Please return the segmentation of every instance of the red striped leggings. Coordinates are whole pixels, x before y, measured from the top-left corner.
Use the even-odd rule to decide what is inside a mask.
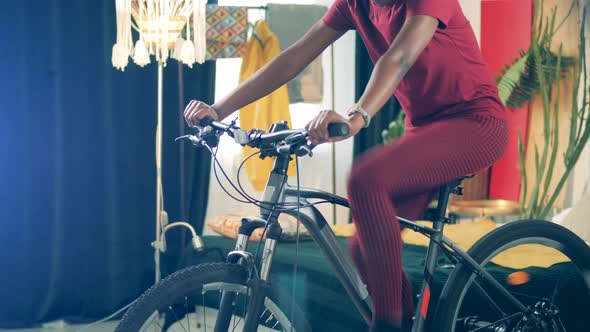
[[[411,318],[414,310],[410,283],[402,268],[400,223],[395,219],[396,215],[411,219],[419,218],[438,187],[453,180],[489,167],[503,155],[508,143],[508,127],[505,120],[482,114],[464,114],[446,118],[427,124],[407,129],[405,136],[396,143],[376,148],[362,156],[354,165],[348,183],[348,194],[351,211],[358,233],[350,240],[349,247],[353,260],[363,279],[367,284],[373,300],[373,319],[401,322]]]

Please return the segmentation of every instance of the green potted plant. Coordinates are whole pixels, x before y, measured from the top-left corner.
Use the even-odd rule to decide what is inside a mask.
[[[544,9],[543,2],[535,0],[535,17],[533,25],[532,40],[530,47],[527,51],[521,50],[518,58],[501,70],[501,75],[497,79],[499,96],[506,106],[515,108],[519,108],[531,102],[534,96],[540,93],[542,88],[546,88],[546,85],[542,87],[539,75],[539,70],[546,75],[562,77],[567,76],[568,70],[577,64],[577,59],[572,57],[563,57],[551,51],[551,45],[555,34],[569,17],[576,3],[572,1],[572,5],[563,21],[556,28],[555,24],[556,14],[556,7],[552,8],[551,21],[548,17],[543,21],[544,13]],[[560,59],[560,65],[558,70],[558,59]],[[533,54],[534,50],[538,53]]]
[[[401,109],[396,119],[393,120],[388,126],[388,128],[383,130],[381,134],[384,144],[390,143],[402,137],[405,132],[405,113]]]
[[[556,53],[550,50],[556,29],[555,23],[556,8],[552,9],[551,15],[544,19],[543,3],[537,0],[534,21],[531,46],[527,52],[521,52],[521,56],[504,73],[498,83],[501,98],[506,105],[518,107],[530,101],[534,95],[539,94],[542,100],[543,118],[543,141],[527,148],[534,149],[535,176],[528,175],[525,165],[525,149],[521,132],[519,139],[519,149],[522,187],[521,204],[521,217],[528,219],[546,219],[571,173],[590,137],[590,118],[588,108],[588,93],[590,92],[587,80],[586,55],[586,44],[584,28],[586,14],[584,10],[580,31],[579,46],[579,55],[577,59],[563,56],[561,43]],[[568,140],[560,143],[559,130],[559,117],[561,96],[561,87],[559,82],[564,79],[570,79],[575,83],[570,96],[572,103]],[[560,144],[568,144],[565,153],[558,159],[558,148]],[[555,173],[556,162],[563,162],[565,167],[562,173]],[[559,179],[555,188],[550,185],[554,176]],[[582,96],[581,102],[577,102],[580,95]]]

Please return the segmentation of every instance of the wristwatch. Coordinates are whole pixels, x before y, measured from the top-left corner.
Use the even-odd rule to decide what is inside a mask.
[[[370,125],[370,121],[371,119],[368,113],[357,103],[358,104],[353,105],[353,107],[349,110],[347,114],[348,116],[352,116],[355,113],[359,113],[362,117],[365,123],[364,127],[362,128],[366,128]]]

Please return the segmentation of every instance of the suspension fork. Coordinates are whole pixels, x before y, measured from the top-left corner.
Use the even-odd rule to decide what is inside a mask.
[[[235,250],[228,254],[228,263],[233,263],[244,264],[249,271],[248,290],[250,296],[246,310],[246,315],[244,331],[256,331],[259,319],[263,310],[266,297],[270,295],[271,287],[268,279],[277,242],[280,238],[282,233],[282,228],[276,221],[269,224],[262,257],[260,271],[260,276],[257,278],[253,272],[254,268],[254,257],[250,253],[246,251],[248,240],[252,233],[255,229],[265,227],[266,222],[261,219],[250,219],[244,218],[240,228]],[[237,294],[229,291],[223,291],[222,294],[214,332],[227,332],[231,320],[234,304]]]
[[[228,263],[245,263],[246,257],[252,257],[246,250],[248,240],[255,229],[265,227],[268,221],[268,226],[261,263],[259,279],[251,273],[248,282],[248,290],[250,297],[247,304],[244,331],[256,331],[263,308],[265,298],[270,295],[271,287],[268,279],[277,242],[281,237],[282,229],[278,221],[279,212],[275,211],[271,202],[282,202],[287,176],[287,170],[290,159],[289,155],[280,155],[276,159],[265,189],[262,199],[260,219],[242,219],[242,224],[240,228],[235,250],[228,255]],[[214,332],[226,332],[230,324],[236,294],[231,292],[223,291]],[[249,271],[254,268],[254,259],[248,266]]]
[[[278,221],[279,212],[275,210],[274,204],[283,201],[287,178],[287,172],[290,159],[290,155],[279,155],[275,161],[273,168],[270,175],[262,198],[261,211],[261,216],[267,223],[267,231],[264,248],[261,261],[259,278],[250,278],[248,285],[251,296],[249,299],[245,320],[244,331],[256,331],[263,308],[265,298],[270,295],[271,287],[268,279],[277,242],[280,238],[282,233],[282,229]]]
[[[260,221],[251,221],[247,219],[243,219],[242,222],[237,239],[235,249],[228,255],[227,262],[230,263],[239,263],[250,264],[246,262],[248,255],[246,251],[249,238],[256,228],[252,227],[255,223],[259,225]],[[233,304],[237,295],[236,293],[228,291],[223,291],[221,297],[214,332],[227,332],[230,324],[233,310]]]
[[[272,289],[268,279],[277,242],[281,238],[282,229],[278,222],[274,221],[268,227],[266,240],[261,261],[260,278],[251,278],[248,283],[249,289],[251,296],[248,303],[244,327],[244,332],[257,331],[258,322],[263,312],[264,304],[265,299],[269,296]]]

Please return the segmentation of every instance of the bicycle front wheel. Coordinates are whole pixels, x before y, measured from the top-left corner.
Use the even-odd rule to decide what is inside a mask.
[[[528,308],[527,312],[518,312],[503,298],[488,287],[477,277],[472,269],[459,262],[444,287],[440,297],[433,323],[433,329],[437,331],[542,331],[583,331],[587,326],[586,322],[590,300],[590,247],[581,239],[569,230],[550,222],[533,220],[510,223],[500,227],[477,242],[467,253],[498,281],[516,298]],[[542,252],[552,255],[560,255],[565,262],[553,265],[550,269],[542,268],[511,269],[501,268],[492,262],[497,256],[523,249],[530,252]]]
[[[117,328],[115,332],[146,331],[192,332],[209,331],[244,331],[244,320],[247,310],[248,301],[252,294],[250,289],[247,285],[247,271],[243,266],[234,264],[214,263],[195,266],[175,272],[150,288],[129,308]],[[273,289],[264,301],[264,308],[255,331],[306,331],[310,330],[300,309],[296,306],[291,310],[292,302],[289,297]],[[227,315],[218,315],[223,293],[232,296],[224,311]]]

